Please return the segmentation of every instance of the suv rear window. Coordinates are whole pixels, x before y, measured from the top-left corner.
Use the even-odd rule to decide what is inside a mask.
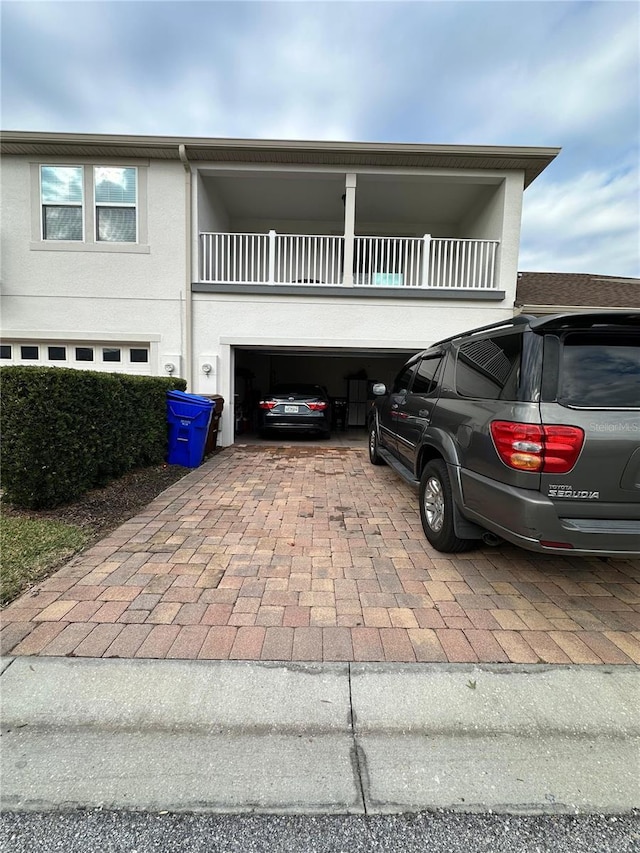
[[[640,408],[640,336],[623,334],[605,335],[590,333],[567,334],[563,342],[560,365],[559,401],[570,406],[586,408]]]

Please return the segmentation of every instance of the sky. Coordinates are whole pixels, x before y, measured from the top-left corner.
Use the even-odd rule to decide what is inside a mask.
[[[561,147],[561,154],[525,192],[519,269],[640,277],[640,5],[633,0],[595,2],[548,0],[431,0],[291,1],[171,2],[1,0],[1,125],[4,130],[222,137]]]

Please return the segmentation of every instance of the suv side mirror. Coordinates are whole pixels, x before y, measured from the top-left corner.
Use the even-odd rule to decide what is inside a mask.
[[[383,396],[388,393],[387,389],[384,383],[374,383],[372,390],[373,395],[378,396]]]

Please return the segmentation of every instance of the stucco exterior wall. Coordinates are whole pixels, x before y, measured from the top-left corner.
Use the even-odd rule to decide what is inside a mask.
[[[12,334],[26,340],[44,339],[65,332],[69,339],[98,338],[104,333],[105,340],[144,341],[160,335],[160,344],[155,350],[160,361],[166,353],[180,355],[183,345],[182,310],[185,294],[185,263],[184,173],[181,164],[145,161],[129,163],[147,171],[146,199],[139,199],[140,216],[145,218],[148,242],[140,246],[126,246],[121,252],[114,245],[85,247],[81,244],[67,245],[33,239],[34,204],[39,206],[38,188],[33,186],[33,176],[38,174],[27,157],[5,158],[2,173],[2,327],[4,335]],[[160,372],[157,363],[152,372]]]
[[[205,394],[222,394],[226,401],[225,410],[230,415],[224,420],[221,444],[232,443],[233,405],[233,347],[249,346],[306,348],[311,349],[331,348],[345,350],[372,349],[378,351],[418,351],[438,340],[464,330],[512,317],[510,305],[473,301],[453,304],[444,300],[367,300],[321,297],[272,297],[214,294],[194,294],[194,392]],[[212,372],[207,376],[202,372],[202,363],[212,364]]]
[[[498,255],[499,285],[505,292],[505,300],[511,310],[515,302],[521,230],[521,223],[524,187],[523,177],[522,173],[513,173],[507,176],[505,184],[505,194],[503,232],[502,240]]]
[[[195,191],[197,202],[197,216],[198,230],[204,232],[228,232],[231,227],[227,210],[210,182],[206,186],[200,173],[196,173],[196,187]]]
[[[524,179],[522,173],[508,173],[504,180],[487,198],[483,198],[477,207],[472,209],[462,223],[462,232],[467,236],[479,239],[496,239],[500,240],[497,256],[497,287],[505,291],[507,304],[513,306],[515,299],[521,227],[522,206],[524,187]]]

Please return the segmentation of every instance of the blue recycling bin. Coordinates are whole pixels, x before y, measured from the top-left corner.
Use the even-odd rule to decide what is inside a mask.
[[[214,402],[203,397],[179,391],[168,391],[167,396],[168,451],[167,462],[191,468],[197,467],[202,463],[209,425],[215,406]]]

